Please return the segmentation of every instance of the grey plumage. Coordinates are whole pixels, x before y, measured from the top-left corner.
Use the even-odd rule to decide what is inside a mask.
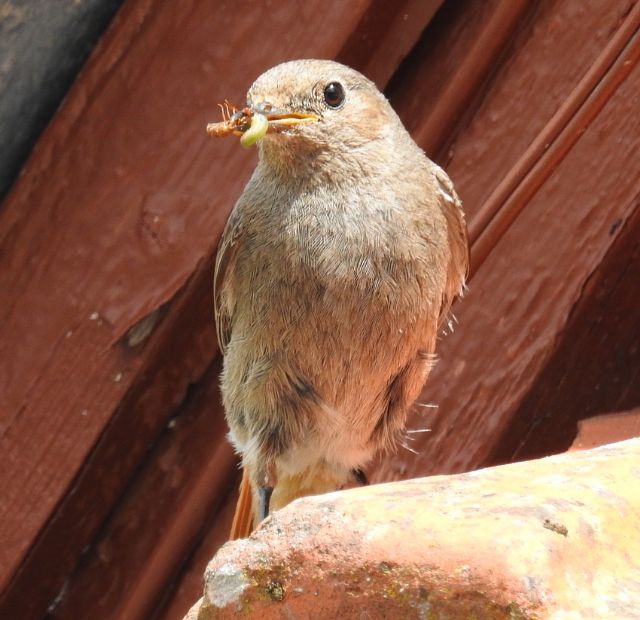
[[[262,75],[248,91],[248,104],[255,109],[275,108],[316,114],[321,120],[267,134],[259,144],[259,162],[229,220],[219,246],[215,277],[215,306],[218,337],[224,357],[222,391],[231,437],[251,475],[253,490],[268,480],[277,481],[271,503],[276,509],[299,495],[336,489],[380,450],[393,450],[404,428],[407,412],[417,398],[433,363],[437,334],[455,296],[462,292],[468,265],[467,233],[460,202],[447,175],[419,150],[388,103],[372,82],[352,69],[330,61],[308,60],[281,64]],[[345,103],[335,110],[323,102],[323,87],[337,81],[345,90]]]

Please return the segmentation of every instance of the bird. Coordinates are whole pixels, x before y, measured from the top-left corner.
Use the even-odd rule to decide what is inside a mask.
[[[336,490],[355,480],[367,482],[362,470],[377,454],[393,452],[403,439],[408,412],[415,403],[434,364],[438,334],[454,300],[463,294],[469,263],[467,227],[460,200],[448,175],[418,147],[377,85],[356,70],[332,60],[306,59],[283,62],[259,76],[248,91],[246,108],[230,118],[236,133],[247,136],[255,118],[263,128],[257,135],[258,163],[225,226],[215,260],[214,303],[217,335],[223,358],[220,386],[230,439],[241,458],[244,473],[230,538],[246,537],[267,515],[299,497]]]

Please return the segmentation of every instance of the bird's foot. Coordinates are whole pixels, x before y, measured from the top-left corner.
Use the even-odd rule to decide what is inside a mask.
[[[351,472],[357,482],[363,486],[365,486],[369,485],[369,481],[365,473],[362,469],[352,469]]]
[[[259,502],[259,517],[260,521],[264,520],[269,514],[270,501],[273,491],[273,486],[262,486],[258,488]]]

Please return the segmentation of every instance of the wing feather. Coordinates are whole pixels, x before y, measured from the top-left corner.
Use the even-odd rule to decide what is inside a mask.
[[[440,325],[446,319],[453,301],[464,293],[465,285],[469,269],[469,244],[467,227],[461,201],[453,186],[452,182],[448,176],[442,169],[438,168],[435,175],[439,185],[441,208],[446,220],[450,254],[447,269],[447,280],[442,302],[440,314]]]
[[[215,266],[214,279],[214,311],[217,335],[220,351],[225,354],[230,339],[233,315],[235,304],[235,270],[238,250],[242,236],[242,230],[237,205],[232,212],[226,225],[218,247]]]

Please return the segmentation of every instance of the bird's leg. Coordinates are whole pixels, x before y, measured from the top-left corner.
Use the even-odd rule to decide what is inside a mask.
[[[267,464],[262,475],[259,477],[258,492],[259,505],[258,508],[258,517],[259,521],[264,520],[269,514],[270,502],[274,487],[277,482],[277,474],[275,462],[271,459]]]
[[[273,490],[273,486],[262,486],[258,488],[259,502],[259,520],[261,521],[265,519],[269,514],[269,509],[270,501]]]
[[[365,472],[361,469],[352,469],[351,472],[356,481],[361,485],[365,486],[369,485],[369,481],[367,477]]]

